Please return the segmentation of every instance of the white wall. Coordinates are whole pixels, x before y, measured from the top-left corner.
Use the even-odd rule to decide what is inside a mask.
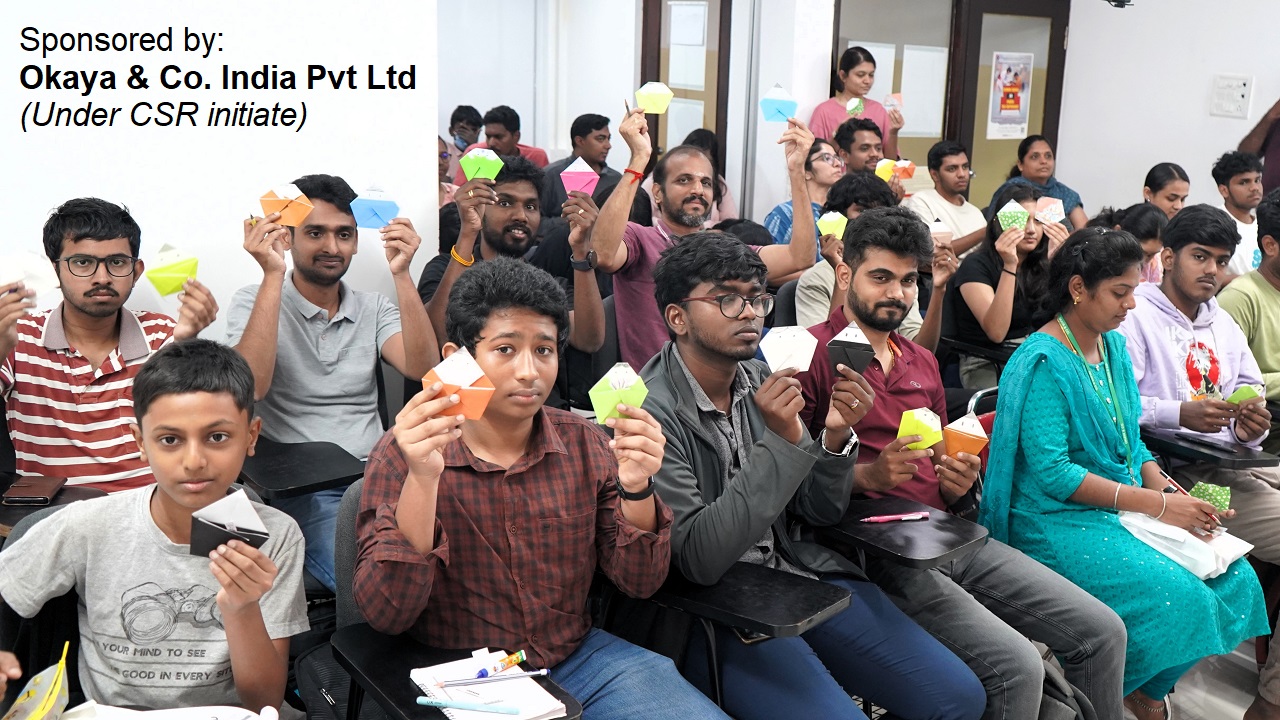
[[[0,67],[13,74],[0,87],[0,120],[6,181],[0,196],[0,214],[7,224],[0,255],[26,250],[41,252],[41,230],[49,211],[71,197],[96,196],[127,205],[142,228],[142,258],[149,259],[167,242],[200,257],[199,279],[212,289],[225,311],[236,288],[261,280],[260,268],[242,248],[242,222],[250,212],[262,214],[257,198],[274,185],[286,183],[302,174],[319,172],[343,175],[358,193],[376,181],[401,205],[401,214],[412,219],[424,241],[413,265],[415,275],[435,252],[437,233],[435,170],[436,66],[435,1],[389,3],[368,22],[351,23],[352,4],[326,0],[312,2],[303,13],[246,2],[180,4],[157,0],[104,4],[88,0],[67,0],[56,3],[3,3],[0,24],[15,31],[27,25],[50,31],[144,31],[172,26],[180,46],[184,26],[223,33],[220,51],[206,61],[187,53],[62,53],[46,60],[20,49],[17,38],[0,44]],[[126,123],[130,107],[140,100],[233,104],[237,100],[298,105],[305,100],[309,119],[300,132],[266,128],[137,128]],[[260,90],[224,92],[217,89],[223,63],[251,69],[265,63],[295,70],[304,89],[307,64],[360,68],[361,87],[368,64],[416,65],[416,90]],[[17,119],[28,100],[124,108],[115,127],[39,129],[23,134]],[[95,90],[86,98],[77,91],[25,90],[14,77],[24,65],[48,63],[62,69],[117,70],[119,90]],[[361,230],[361,248],[347,277],[353,287],[394,293],[376,232]],[[214,90],[157,90],[159,69],[170,63],[202,71]],[[128,306],[175,312],[174,298],[160,298],[145,279],[139,283]],[[151,90],[129,90],[125,84],[131,64],[142,64],[153,79]],[[226,325],[222,316],[204,336],[221,340]],[[57,291],[41,299],[46,308],[61,300]]]
[[[450,114],[457,105],[472,105],[482,115],[491,108],[500,105],[509,105],[521,116],[522,143],[535,145],[538,133],[535,65],[533,61],[539,47],[539,33],[535,32],[536,12],[545,0],[439,0],[433,23],[438,19],[439,69],[438,123],[441,136],[447,132]]]
[[[1058,177],[1080,193],[1090,214],[1104,205],[1125,205],[1140,202],[1143,179],[1150,167],[1165,160],[1181,164],[1191,176],[1191,202],[1221,203],[1210,174],[1211,165],[1220,154],[1233,149],[1280,95],[1280,43],[1275,42],[1275,28],[1280,27],[1280,3],[1275,0],[1221,0],[1207,5],[1203,0],[1141,0],[1134,6],[1118,10],[1099,0],[1073,0],[1059,140]],[[1209,116],[1208,112],[1212,76],[1219,73],[1253,75],[1256,86],[1248,120]]]

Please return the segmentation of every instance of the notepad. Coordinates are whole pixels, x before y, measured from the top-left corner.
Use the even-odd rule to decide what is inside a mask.
[[[436,699],[475,703],[491,703],[520,708],[520,715],[500,715],[492,713],[454,709],[442,709],[443,713],[452,720],[492,720],[512,718],[516,720],[550,720],[567,715],[565,706],[530,677],[522,677],[504,681],[444,688],[436,686],[438,682],[474,678],[480,669],[491,667],[507,655],[503,652],[490,652],[485,649],[465,659],[410,671],[410,678],[426,696]],[[522,673],[520,666],[508,669],[507,673]]]

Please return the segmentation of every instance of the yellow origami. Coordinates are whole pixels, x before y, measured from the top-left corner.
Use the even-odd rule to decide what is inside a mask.
[[[666,112],[670,103],[674,96],[673,92],[664,83],[653,81],[645,84],[634,93],[638,105],[643,109],[646,114],[662,114]]]
[[[915,450],[926,449],[942,441],[943,435],[940,417],[927,407],[912,410],[904,411],[897,437],[901,438],[909,436],[922,436],[921,440],[907,445],[908,449]]]
[[[838,238],[843,238],[848,219],[845,214],[832,211],[824,214],[817,220],[817,225],[820,235],[832,235]]]
[[[895,160],[883,159],[877,163],[874,174],[886,182],[889,182],[893,175],[897,165]]]
[[[196,257],[189,256],[176,248],[167,244],[162,246],[153,263],[153,267],[146,271],[145,275],[161,296],[169,296],[182,291],[185,281],[196,277],[198,262]]]

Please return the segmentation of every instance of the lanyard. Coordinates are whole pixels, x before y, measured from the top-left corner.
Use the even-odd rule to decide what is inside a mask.
[[[1116,387],[1108,359],[1104,342],[1099,338],[1098,347],[1104,369],[1108,392],[1111,404],[1115,410],[1114,422],[1121,436],[1125,452],[1125,464],[1133,480],[1133,470],[1131,465],[1132,451],[1126,428],[1121,404],[1116,392]],[[1091,385],[1104,408],[1107,406],[1107,400],[1093,375],[1089,370],[1083,353],[1074,335],[1062,315],[1058,314],[1056,319],[1060,327],[1067,338],[1073,351],[1086,366],[1086,374],[1089,378]]]

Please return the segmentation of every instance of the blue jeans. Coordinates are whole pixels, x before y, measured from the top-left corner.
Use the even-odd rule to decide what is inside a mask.
[[[670,659],[639,647],[594,627],[588,633],[581,645],[567,658],[550,670],[550,677],[583,705],[583,720],[605,720],[639,718],[701,719],[728,720],[727,716],[701,693],[686,682]]]
[[[336,593],[335,560],[335,544],[338,508],[346,488],[342,487],[311,493],[297,497],[274,500],[272,506],[291,516],[298,524],[305,540],[305,569],[328,589]]]
[[[799,637],[771,639],[745,646],[734,633],[722,628],[716,635],[722,666],[722,687],[726,712],[742,720],[791,717],[806,718],[866,718],[849,696],[860,696],[906,720],[974,720],[982,715],[986,701],[985,689],[975,675],[959,658],[911,620],[874,585],[838,577],[826,577],[827,582],[849,589],[854,594],[849,608]],[[692,683],[708,689],[705,641],[700,632],[692,638],[685,667]]]

